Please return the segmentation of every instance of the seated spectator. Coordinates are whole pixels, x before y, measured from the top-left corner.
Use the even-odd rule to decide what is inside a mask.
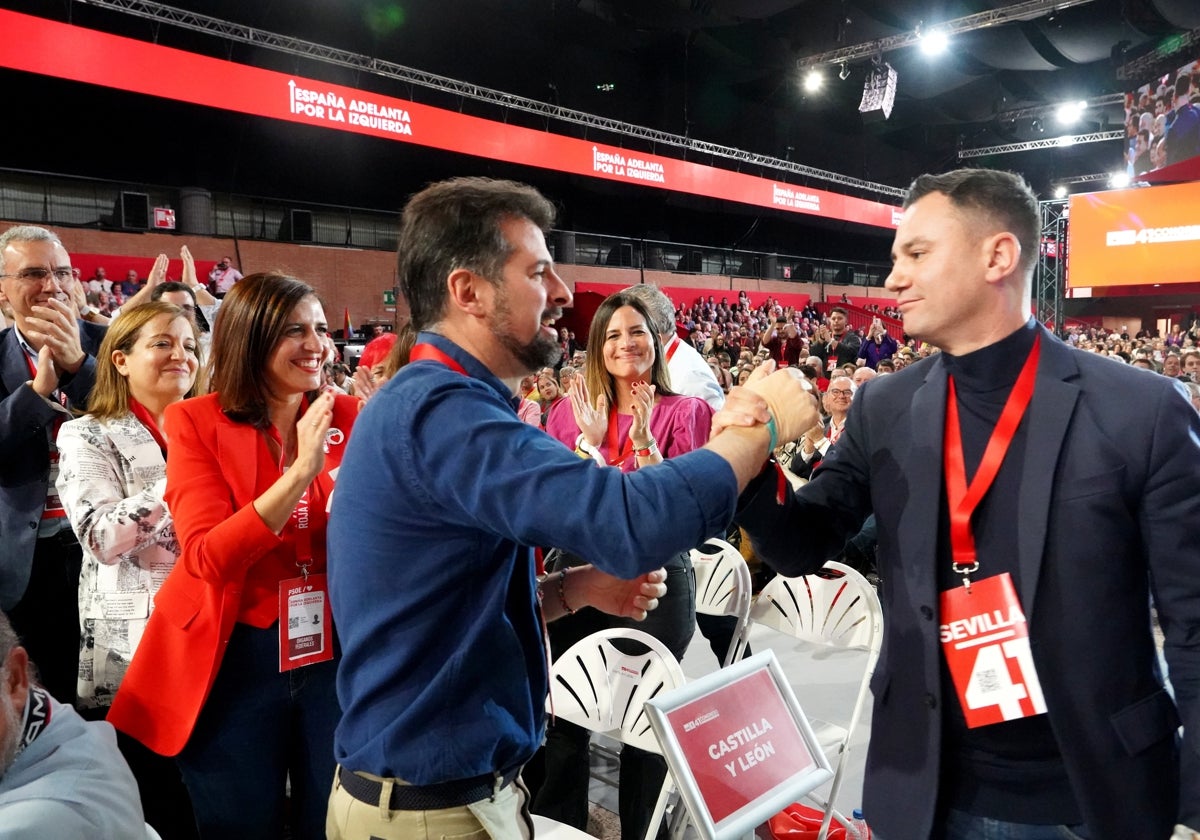
[[[5,614],[0,611],[0,836],[7,838],[45,838],[55,840],[93,840],[97,838],[141,838],[147,836],[136,781],[117,748],[112,726],[104,722],[85,722],[70,706],[60,704],[33,680],[34,668]]]
[[[540,425],[545,428],[552,407],[564,399],[565,395],[561,386],[557,373],[553,367],[543,367],[537,375],[537,386],[536,391],[538,404],[540,412]]]
[[[124,298],[129,299],[140,291],[142,284],[138,277],[136,270],[131,270],[127,272],[125,279],[118,284]],[[104,270],[101,268],[97,268],[98,275]]]

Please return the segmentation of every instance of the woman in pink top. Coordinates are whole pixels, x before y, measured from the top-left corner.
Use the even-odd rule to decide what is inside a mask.
[[[546,431],[582,456],[594,459],[600,467],[633,471],[703,446],[708,439],[713,411],[703,399],[673,394],[662,349],[643,305],[631,296],[616,292],[598,307],[591,326],[585,371],[573,380],[567,396],[551,408]],[[552,655],[557,656],[578,639],[605,627],[632,625],[658,638],[681,660],[695,631],[695,585],[688,553],[662,559],[668,573],[667,594],[646,620],[635,625],[588,608],[554,622],[550,632]],[[534,801],[533,810],[583,830],[587,827],[588,731],[559,720],[549,729],[545,751],[546,779]],[[643,837],[666,772],[663,758],[627,746],[622,753],[619,804],[623,837]]]

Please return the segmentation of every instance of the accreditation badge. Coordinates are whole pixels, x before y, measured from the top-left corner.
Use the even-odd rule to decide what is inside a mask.
[[[1005,573],[972,582],[970,587],[956,587],[940,594],[940,635],[944,653],[968,728],[974,728],[1046,713],[1044,697],[1031,655],[1026,618],[1019,602],[1010,574]]]
[[[279,583],[280,673],[333,658],[331,609],[328,597],[326,574],[309,574],[304,576],[283,580]]]

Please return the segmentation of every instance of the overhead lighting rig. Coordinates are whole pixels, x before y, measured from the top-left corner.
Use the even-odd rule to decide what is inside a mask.
[[[1033,20],[1059,11],[1093,2],[1093,0],[1028,0],[1020,3],[955,19],[929,27],[919,26],[912,31],[800,58],[796,61],[800,69],[823,65],[833,65],[866,59],[899,49],[920,44],[927,35],[935,32],[948,39],[955,35],[1008,23]]]

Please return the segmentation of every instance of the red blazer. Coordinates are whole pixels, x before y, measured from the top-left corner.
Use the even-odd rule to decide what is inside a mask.
[[[155,609],[107,717],[110,723],[161,755],[175,756],[185,746],[218,672],[226,645],[242,606],[243,583],[251,566],[286,542],[265,525],[251,504],[257,496],[260,433],[250,425],[233,422],[220,411],[217,395],[213,394],[169,406],[164,421],[169,440],[166,501],[174,517],[182,551],[179,561],[155,597]],[[318,480],[331,487],[361,403],[353,397],[337,396],[331,428],[343,431],[340,442],[330,442],[325,468]]]

